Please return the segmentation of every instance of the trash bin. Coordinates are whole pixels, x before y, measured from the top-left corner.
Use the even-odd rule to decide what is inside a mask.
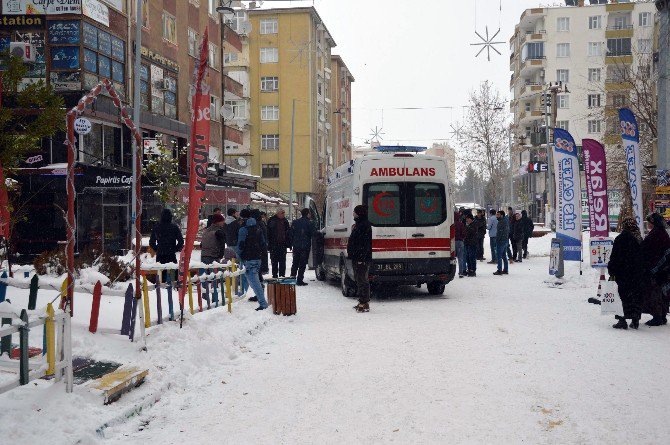
[[[296,301],[296,280],[288,279],[272,279],[266,281],[267,287],[268,302],[273,308],[273,313],[276,315],[286,315],[284,316],[295,315],[297,312]]]

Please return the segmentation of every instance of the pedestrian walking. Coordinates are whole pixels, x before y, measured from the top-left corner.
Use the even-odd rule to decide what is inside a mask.
[[[296,277],[298,286],[306,286],[307,284],[304,280],[304,273],[308,263],[312,241],[315,231],[313,224],[309,218],[310,214],[310,210],[306,208],[301,210],[301,217],[293,222],[291,231],[291,235],[293,251],[293,263],[291,269],[291,277]]]
[[[201,262],[205,264],[211,264],[219,260],[225,255],[226,238],[225,219],[221,213],[212,215],[212,224],[203,231],[201,242]]]
[[[646,219],[649,232],[641,244],[647,290],[644,294],[643,312],[651,314],[653,318],[645,323],[649,326],[659,326],[667,323],[668,305],[670,298],[670,237],[667,232],[665,221],[659,213],[652,213]]]
[[[497,228],[498,224],[497,213],[493,208],[489,211],[490,215],[487,221],[487,228],[489,235],[491,255],[491,261],[487,262],[490,264],[497,264]]]
[[[630,328],[638,329],[641,314],[642,296],[642,288],[640,284],[643,282],[644,272],[641,244],[642,239],[639,228],[634,218],[628,217],[621,222],[622,232],[615,238],[608,265],[608,271],[610,278],[616,282],[623,309],[623,316],[617,316],[619,321],[612,326],[616,329],[628,329],[626,319],[631,319]]]
[[[514,245],[513,238],[513,227],[515,222],[514,215],[515,213],[512,207],[508,207],[505,217],[507,219],[509,231],[509,241],[507,249],[507,256],[509,260],[509,263],[514,263],[515,256],[513,254],[512,250],[510,249],[510,245],[512,246]]]
[[[462,278],[467,273],[466,258],[466,254],[464,242],[466,234],[465,224],[462,219],[462,212],[456,212],[454,216],[455,242],[455,246],[458,263],[458,270],[459,278]]]
[[[522,244],[523,254],[523,259],[527,259],[528,255],[528,243],[529,239],[533,236],[534,226],[533,221],[529,218],[526,210],[522,210],[521,215],[521,220],[523,228],[523,240]]]
[[[515,262],[522,262],[522,249],[524,233],[524,229],[523,224],[521,221],[521,216],[518,212],[514,216],[514,223],[512,227],[512,238],[513,242],[512,247],[512,254]]]
[[[156,261],[161,264],[178,263],[176,253],[181,251],[184,246],[184,240],[180,228],[172,222],[173,216],[172,212],[168,209],[163,209],[160,221],[153,229],[150,237],[149,244],[150,248],[156,252]],[[168,270],[162,271],[162,281],[167,282]]]
[[[509,247],[509,223],[504,211],[501,210],[496,213],[497,226],[496,231],[497,266],[497,270],[493,275],[508,275],[508,266],[507,251]]]
[[[291,236],[290,225],[285,216],[285,212],[282,208],[268,220],[268,246],[270,253],[272,278],[284,277],[286,273],[286,258],[287,248],[291,247],[290,234]]]
[[[245,225],[240,228],[238,235],[238,251],[241,257],[243,266],[245,269],[245,275],[250,286],[254,292],[254,296],[250,298],[250,301],[258,301],[259,305],[256,309],[258,311],[266,309],[268,305],[264,295],[264,289],[259,278],[259,274],[261,266],[261,257],[262,253],[267,247],[267,242],[263,232],[257,224],[257,220],[249,215],[245,221]],[[245,218],[245,210],[241,216]]]
[[[465,217],[466,219],[466,234],[464,242],[466,253],[466,267],[467,269],[466,276],[471,277],[476,277],[478,242],[478,227],[472,214],[468,212]]]
[[[372,258],[372,226],[368,219],[367,206],[359,205],[354,208],[354,223],[347,245],[347,256],[351,260],[354,271],[354,278],[356,282],[357,290],[357,295],[359,303],[353,308],[358,312],[369,312],[370,291],[369,274],[369,269]]]
[[[487,223],[484,210],[478,209],[476,214],[475,221],[477,228],[477,260],[481,261],[485,261],[484,252],[484,242],[486,235],[487,228]]]

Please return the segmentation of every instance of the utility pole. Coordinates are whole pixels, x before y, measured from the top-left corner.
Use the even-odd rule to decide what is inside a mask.
[[[659,14],[659,49],[658,72],[658,114],[657,165],[659,169],[666,169],[670,168],[670,96],[670,54],[670,0],[656,0],[655,4]]]
[[[290,222],[292,222],[294,218],[293,199],[294,190],[293,189],[294,162],[295,131],[295,123],[296,103],[296,99],[293,99],[292,104],[292,113],[291,136],[290,163],[289,203]]]
[[[509,169],[510,193],[510,200],[509,202],[510,206],[514,207],[513,179],[513,147],[512,138],[513,140],[512,134],[511,127],[509,133],[509,137],[508,141],[509,149],[510,162]]]

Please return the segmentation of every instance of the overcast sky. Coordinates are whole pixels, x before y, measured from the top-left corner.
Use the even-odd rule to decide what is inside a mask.
[[[462,119],[468,93],[482,81],[492,80],[505,97],[509,99],[509,39],[523,10],[548,2],[537,0],[502,0],[502,13],[498,0],[311,0],[308,1],[274,2],[266,1],[263,7],[296,6],[315,6],[337,44],[332,52],[342,56],[356,79],[352,95],[354,145],[362,145],[375,126],[383,127],[384,143],[429,145],[434,141],[451,138],[451,124]],[[484,35],[488,24],[490,36],[502,28],[496,40],[507,43],[496,46],[503,56],[491,51],[491,63],[486,60],[486,50],[476,59],[478,48],[469,45],[479,40],[474,31]],[[453,107],[453,109],[393,110],[394,107]]]

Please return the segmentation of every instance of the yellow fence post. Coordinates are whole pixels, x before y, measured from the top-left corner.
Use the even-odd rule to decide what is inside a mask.
[[[189,297],[189,306],[191,315],[195,314],[194,313],[193,302],[193,294],[192,275],[190,271],[189,270],[188,277],[188,288],[187,286]]]
[[[237,267],[236,260],[234,257],[231,261],[232,267],[231,271],[234,273],[237,271]],[[238,277],[234,276],[232,278],[232,288],[235,290],[237,290],[237,278]]]
[[[65,308],[67,297],[68,280],[66,277],[63,283],[62,282],[60,294],[61,298],[60,308],[64,310],[65,310]]]
[[[226,286],[226,294],[227,308],[229,313],[232,313],[232,290],[234,283],[235,278],[230,276],[231,268],[227,266],[226,271],[226,280],[225,278]],[[233,269],[234,267],[234,259],[233,261]]]
[[[51,375],[55,374],[55,362],[56,356],[55,352],[56,347],[55,342],[55,329],[54,322],[55,312],[52,303],[48,303],[46,311],[47,315],[47,318],[45,322],[46,330],[46,350],[48,368],[46,374]]]
[[[148,291],[148,287],[146,274],[143,274],[142,289],[143,301],[145,316],[145,328],[149,328],[151,326],[150,311],[149,296]]]

